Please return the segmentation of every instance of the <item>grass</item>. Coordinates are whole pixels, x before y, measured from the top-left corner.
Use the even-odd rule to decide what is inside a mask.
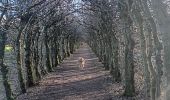
[[[13,49],[13,47],[9,45],[5,45],[5,52],[11,52]]]

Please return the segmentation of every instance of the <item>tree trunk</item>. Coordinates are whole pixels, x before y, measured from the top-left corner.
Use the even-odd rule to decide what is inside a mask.
[[[41,79],[41,75],[38,69],[39,65],[40,58],[39,60],[40,56],[39,58],[39,37],[40,33],[38,29],[38,27],[35,31],[33,37],[32,35],[33,39],[32,38],[33,43],[32,45],[33,51],[32,53],[33,59],[32,58],[33,62],[32,62],[34,66],[35,70],[35,75],[38,81],[39,80]]]
[[[31,67],[33,67],[31,63],[31,51],[32,53],[31,48],[31,36],[32,32],[28,31],[27,31],[26,35],[25,46],[25,65],[27,69],[27,86],[30,87],[34,85],[36,83],[34,82],[35,80],[33,76],[33,68]]]
[[[24,28],[23,26],[24,26],[21,20],[21,28],[20,26],[21,29],[19,31],[16,42],[16,46],[17,58],[17,64],[18,74],[18,78],[21,90],[22,93],[26,93],[26,86],[24,81],[23,72],[22,74],[23,68],[22,70],[23,66],[23,59],[22,61],[23,53],[23,46],[22,48],[23,44],[23,37],[22,33]]]
[[[146,14],[144,14],[149,22],[152,29],[152,32],[154,40],[155,52],[155,54],[156,58],[155,56],[156,64],[157,78],[157,99],[160,95],[160,88],[161,78],[163,71],[162,73],[163,64],[162,64],[163,62],[161,58],[161,50],[163,49],[162,46],[162,45],[158,38],[158,34],[155,21],[154,20],[149,10],[148,3],[147,5],[147,0],[142,1],[143,3],[144,13]]]
[[[156,73],[152,64],[152,63],[151,59],[153,51],[152,40],[151,28],[150,25],[147,25],[148,30],[148,34],[147,38],[148,36],[147,46],[148,44],[147,49],[147,60],[149,68],[150,73],[150,77],[151,81],[149,82],[151,82],[151,86],[150,91],[151,100],[155,100],[156,96],[156,83],[157,85],[156,77]]]
[[[45,41],[46,54],[46,65],[48,72],[52,72],[52,70],[53,70],[51,65],[50,63],[50,59],[49,55],[50,57],[50,52],[48,44],[48,40],[47,29],[46,28],[44,29],[45,37],[44,36],[45,40],[44,43]]]
[[[13,95],[10,84],[9,85],[8,79],[8,75],[7,77],[8,71],[7,66],[3,64],[5,63],[3,62],[4,60],[4,55],[5,47],[5,43],[7,39],[6,34],[7,36],[7,33],[3,31],[2,30],[0,27],[0,63],[1,69],[0,67],[2,74],[3,82],[5,89],[7,100],[14,100]],[[8,29],[8,26],[5,25],[5,29]]]
[[[114,48],[115,46],[114,51],[114,59],[113,57],[114,61],[115,71],[114,73],[115,77],[115,82],[121,82],[121,75],[119,67],[120,67],[118,61],[118,57],[119,55],[118,50],[119,46],[118,48],[118,41],[116,39],[117,42],[115,42]]]
[[[150,83],[151,85],[150,80],[150,74],[148,66],[149,68],[148,64],[147,57],[146,49],[147,51],[146,47],[147,48],[146,44],[146,40],[145,36],[146,37],[144,33],[144,29],[143,25],[144,27],[143,21],[142,14],[141,16],[141,11],[138,4],[136,4],[136,10],[135,8],[133,12],[134,14],[136,16],[134,16],[137,22],[139,28],[140,38],[140,46],[142,53],[142,57],[144,68],[144,72],[145,76],[144,74],[145,84],[145,93],[146,91],[145,95],[148,100],[150,96]]]
[[[133,22],[129,14],[130,14],[131,7],[133,2],[133,0],[129,0],[129,2],[128,3],[122,0],[120,1],[123,2],[119,5],[120,11],[120,16],[122,20],[124,32],[125,40],[125,90],[124,95],[127,96],[133,96],[135,95],[134,78],[134,69],[133,52],[135,44],[133,39],[132,36]]]
[[[129,17],[128,19],[127,23],[128,22],[125,26],[128,26],[126,30],[127,30],[127,33],[124,34],[126,34],[125,38],[126,38],[125,55],[125,90],[124,95],[127,96],[133,96],[135,95],[134,80],[134,65],[133,54],[134,44],[135,46],[134,41],[131,36],[132,35],[132,31],[130,30],[132,26],[132,22],[130,21],[132,21]]]
[[[167,90],[163,92],[165,92],[165,95],[163,96],[165,96],[164,100],[169,100],[170,98],[170,90],[169,85],[170,87],[169,83],[170,84],[170,60],[169,62],[170,58],[170,33],[169,35],[170,29],[170,20],[169,15],[167,9],[167,5],[162,3],[164,2],[160,0],[151,0],[152,4],[153,11],[155,15],[155,16],[157,19],[161,33],[162,33],[162,38],[164,50],[164,64],[165,72],[166,80],[167,80],[165,84],[167,85],[165,90]]]
[[[24,56],[24,36],[23,31],[24,33],[27,27],[30,23],[31,18],[31,14],[29,12],[25,14],[26,15],[21,16],[20,27],[16,42],[16,47],[17,57],[17,61],[18,75],[18,79],[20,83],[21,92],[24,93],[26,92],[26,83],[24,81],[23,72],[22,74],[23,69],[21,68],[25,65],[23,65],[24,61],[23,62]]]
[[[121,82],[121,75],[120,71],[119,67],[120,69],[119,62],[119,57],[118,59],[119,53],[118,52],[119,48],[118,45],[119,47],[118,41],[115,36],[113,36],[111,42],[111,47],[112,47],[111,51],[112,49],[111,54],[111,58],[110,58],[112,63],[111,64],[111,70],[110,68],[111,72],[112,76],[113,74],[113,78],[115,82]]]
[[[45,71],[45,65],[44,67],[42,60],[43,62],[43,55],[44,57],[43,52],[43,43],[42,41],[41,45],[40,49],[41,47],[40,51],[40,55],[41,53],[40,58],[40,70],[42,71],[40,71],[42,75],[48,74],[47,73],[46,69]]]

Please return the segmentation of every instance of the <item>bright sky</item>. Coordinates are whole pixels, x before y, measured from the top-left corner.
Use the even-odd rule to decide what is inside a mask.
[[[82,1],[80,0],[74,0],[75,3],[80,3]]]
[[[73,0],[73,1],[75,4],[80,3],[81,3],[81,0]],[[79,6],[78,4],[77,7]]]
[[[81,3],[81,0],[73,0],[74,4],[77,4],[75,8],[77,9],[81,8],[80,7],[79,3]],[[78,13],[75,13],[76,16],[78,16]]]

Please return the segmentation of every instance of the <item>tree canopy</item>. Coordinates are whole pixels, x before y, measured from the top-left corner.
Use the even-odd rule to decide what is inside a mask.
[[[82,42],[86,42],[104,65],[105,69],[109,71],[114,81],[114,82],[123,83],[124,87],[124,96],[131,97],[135,96],[137,92],[135,91],[136,87],[136,80],[135,76],[140,69],[142,79],[141,83],[144,91],[145,98],[148,100],[169,100],[170,95],[170,61],[170,29],[169,4],[169,0],[1,0],[0,3],[0,66],[2,81],[0,81],[0,85],[3,86],[6,96],[3,95],[1,99],[14,100],[17,95],[21,93],[26,93],[27,88],[36,85],[45,75],[54,70],[65,58],[70,56],[80,46]],[[18,77],[16,78],[12,80],[12,77]]]

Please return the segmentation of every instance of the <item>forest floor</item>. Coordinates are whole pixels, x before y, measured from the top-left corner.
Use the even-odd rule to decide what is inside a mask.
[[[27,90],[27,93],[21,95],[17,97],[17,100],[145,100],[142,94],[142,90],[143,89],[137,88],[137,94],[135,97],[129,98],[122,96],[124,91],[124,87],[122,83],[114,83],[109,73],[109,71],[104,70],[103,64],[99,61],[95,54],[93,53],[89,47],[85,45],[85,46],[80,47],[76,52],[69,57],[64,60],[61,64],[54,69],[54,72],[50,73],[46,76],[40,81],[39,85],[32,87]],[[79,68],[78,65],[78,57],[82,57],[86,59],[85,68],[83,69]],[[140,83],[139,77],[135,77],[135,79],[139,80]],[[137,85],[141,84],[137,82],[134,84],[138,84]]]

